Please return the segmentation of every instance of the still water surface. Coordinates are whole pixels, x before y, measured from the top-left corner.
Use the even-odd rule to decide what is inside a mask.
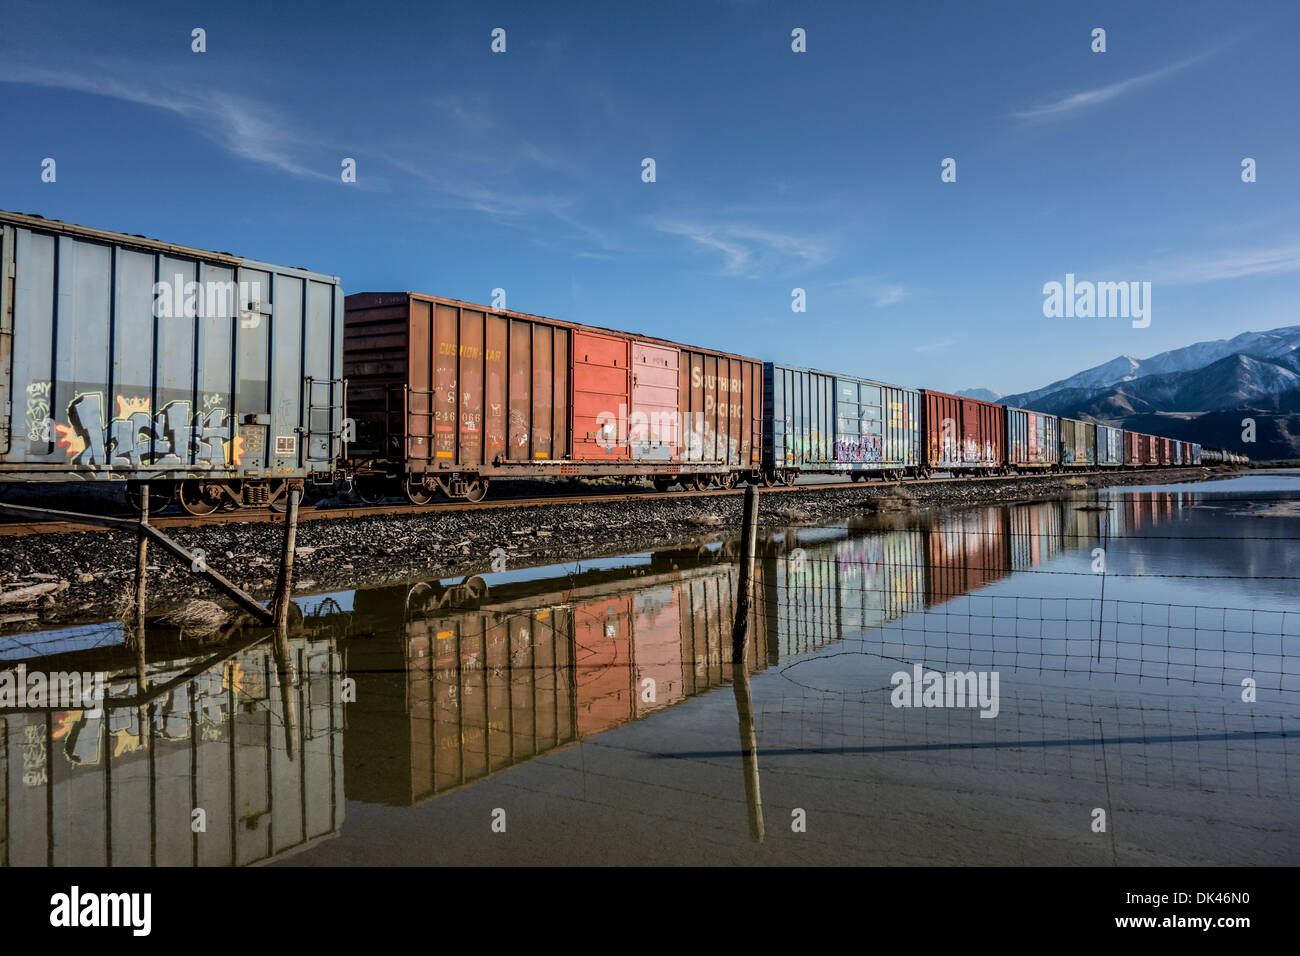
[[[149,633],[143,673],[114,625],[0,639],[0,661],[50,670],[110,670],[107,711],[0,711],[1,857],[7,865],[480,864],[615,863],[1297,864],[1300,745],[1299,478],[1257,475],[1210,484],[1096,492],[1054,501],[884,515],[761,536],[744,670],[732,658],[737,542],[726,540],[652,554],[303,598],[304,628],[279,646],[260,631],[206,649],[163,632]],[[956,685],[902,695],[895,675],[972,674],[972,699],[959,699]]]

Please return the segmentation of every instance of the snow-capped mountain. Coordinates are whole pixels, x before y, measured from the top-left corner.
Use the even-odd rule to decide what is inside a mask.
[[[1122,356],[1036,390],[1002,397],[1001,402],[1022,407],[1037,408],[1054,393],[1070,391],[1075,401],[1090,393],[1097,394],[1114,386],[1151,376],[1194,371],[1205,368],[1222,359],[1234,355],[1245,355],[1261,360],[1294,359],[1300,344],[1300,326],[1290,326],[1263,332],[1246,332],[1229,339],[1202,342],[1161,353],[1146,359]],[[1056,404],[1066,396],[1059,396],[1051,401]],[[1261,372],[1267,379],[1271,373]]]

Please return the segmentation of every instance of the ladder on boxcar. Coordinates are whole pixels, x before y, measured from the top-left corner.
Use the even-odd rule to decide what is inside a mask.
[[[349,437],[346,433],[349,426],[347,415],[347,392],[348,380],[344,378],[321,379],[307,376],[305,380],[306,388],[306,427],[298,429],[305,438],[304,459],[305,464],[328,464],[332,471],[339,460],[346,457],[346,447]],[[315,439],[326,439],[324,457],[313,454]],[[327,417],[328,424],[324,429],[315,427],[316,413],[324,413]],[[326,403],[317,403],[318,392],[321,388],[325,390]],[[333,428],[335,410],[340,412],[338,429]]]

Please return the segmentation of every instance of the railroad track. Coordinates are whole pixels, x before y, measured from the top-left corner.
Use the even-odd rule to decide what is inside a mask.
[[[731,489],[660,492],[650,489],[629,493],[562,495],[487,500],[478,502],[441,501],[422,506],[408,503],[380,505],[306,506],[299,509],[299,521],[368,518],[436,513],[610,503],[648,499],[670,500],[736,496],[744,495],[744,485]],[[1031,474],[940,478],[855,482],[827,482],[787,486],[779,485],[763,489],[763,495],[843,489],[908,485],[934,486],[953,483],[996,482],[1006,483],[1038,478],[1089,477],[1116,472],[1096,470],[1037,475]],[[241,509],[200,517],[184,514],[150,516],[150,524],[159,528],[196,527],[225,524],[282,523],[284,514],[263,509]],[[5,520],[0,517],[0,537],[17,537],[38,534],[55,534],[107,530],[102,526],[70,520]],[[132,515],[123,513],[112,516],[128,520]]]

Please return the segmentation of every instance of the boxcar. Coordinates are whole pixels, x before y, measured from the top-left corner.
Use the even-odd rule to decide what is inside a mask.
[[[894,477],[920,468],[920,392],[853,377],[769,363],[763,363],[763,475],[765,482],[792,483],[799,473],[848,473],[857,481],[875,472]]]
[[[1096,424],[1067,418],[1062,418],[1060,422],[1061,436],[1061,463],[1068,468],[1093,467],[1096,463]]]
[[[1158,458],[1155,463],[1163,466],[1167,466],[1174,463],[1173,454],[1173,443],[1171,439],[1167,438],[1158,438]]]
[[[1055,416],[1012,407],[1006,407],[1006,445],[1007,465],[1017,470],[1040,469],[1053,469],[1060,463],[1060,447],[1058,439],[1058,424],[1060,420]]]
[[[661,491],[678,482],[700,488],[756,477],[761,463],[761,363],[752,358],[417,293],[362,293],[346,297],[344,370],[349,383],[349,413],[356,423],[356,445],[349,450],[361,498],[374,501],[399,485],[414,503],[428,503],[437,493],[480,501],[491,477],[651,476]]]
[[[1150,467],[1160,464],[1160,439],[1155,436],[1126,430],[1124,434],[1125,452],[1125,463],[1131,467]]]
[[[342,347],[343,298],[337,278],[214,252],[18,214],[0,213],[0,395],[6,415],[0,425],[0,481],[128,480],[150,482],[151,508],[163,508],[177,492],[185,509],[204,515],[222,506],[280,505],[287,481],[332,480],[341,451],[343,418]]]
[[[1097,424],[1096,429],[1096,462],[1099,467],[1116,467],[1124,464],[1124,430],[1119,428]]]
[[[988,402],[922,389],[923,427],[925,438],[925,471],[943,470],[958,473],[1001,470],[1005,465],[1005,439],[1006,423],[1004,406]]]
[[[1203,450],[1201,444],[1192,442],[1194,443],[1189,443],[1190,459],[1189,463],[1195,465],[1202,465],[1202,456]]]
[[[1123,435],[1123,464],[1127,467],[1139,467],[1142,462],[1141,444],[1142,440],[1141,434],[1131,430],[1124,430]]]

